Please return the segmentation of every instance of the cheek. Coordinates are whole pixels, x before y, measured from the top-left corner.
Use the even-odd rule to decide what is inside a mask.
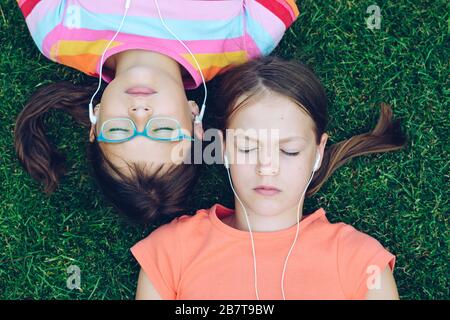
[[[307,166],[307,160],[301,157],[294,157],[294,159],[290,159],[289,156],[280,156],[280,177],[285,185],[297,190],[306,183],[310,176],[309,168]]]
[[[158,115],[172,117],[176,119],[181,124],[182,129],[187,130],[187,133],[191,133],[193,129],[193,119],[191,110],[189,106],[188,101],[185,95],[184,91],[180,93],[170,92],[159,92],[155,96],[151,98],[150,103],[153,109],[153,115],[156,116]]]
[[[120,112],[125,112],[127,103],[124,96],[125,94],[120,92],[116,85],[110,83],[106,89],[105,89],[101,98],[101,102],[100,113],[101,117],[107,116],[110,114],[116,114]]]
[[[182,163],[185,161],[189,160],[190,152],[190,143],[186,140],[183,141],[183,142],[175,144],[174,146],[170,148],[168,159],[166,159],[166,162],[168,162],[172,164],[178,165]]]
[[[104,89],[101,102],[112,102],[115,96],[119,91],[118,89],[120,85],[120,81],[119,81],[116,79],[115,79],[108,83],[108,84],[106,88]]]
[[[297,177],[301,172],[305,170],[305,164],[307,160],[306,160],[304,155],[293,156],[289,156],[284,154],[281,151],[279,154],[279,160],[280,168],[284,171],[290,172],[292,177]]]
[[[255,167],[251,165],[241,164],[239,165],[231,165],[230,168],[230,173],[233,183],[233,184],[237,190],[239,190],[243,191],[247,188],[251,186],[252,186],[252,181],[254,181],[255,177]]]
[[[182,115],[182,119],[180,119],[180,124],[185,133],[189,135],[192,135],[194,127],[194,119],[192,115],[190,109],[189,111],[188,107],[184,107],[185,112]]]
[[[258,160],[258,152],[256,151],[252,151],[248,153],[244,153],[237,150],[239,149],[235,148],[234,155],[234,159],[233,157],[234,163],[235,163],[241,166],[245,166],[245,169],[248,170],[252,167],[250,166],[254,166],[257,164]]]

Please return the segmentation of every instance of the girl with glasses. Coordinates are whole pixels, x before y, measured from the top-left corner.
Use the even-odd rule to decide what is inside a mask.
[[[15,147],[19,160],[32,177],[42,183],[47,193],[55,190],[64,171],[64,156],[57,151],[47,136],[43,119],[51,109],[63,110],[69,113],[80,123],[89,128],[88,160],[92,167],[92,172],[100,187],[115,206],[132,220],[138,222],[150,222],[159,216],[171,216],[181,211],[197,177],[197,166],[183,163],[185,159],[171,159],[175,149],[182,155],[189,155],[194,139],[202,139],[203,131],[201,123],[205,103],[200,111],[196,103],[187,99],[185,90],[194,89],[229,68],[260,56],[269,54],[278,44],[287,28],[295,21],[299,14],[295,0],[241,0],[209,1],[173,0],[169,1],[145,0],[102,1],[94,0],[17,0],[31,35],[40,52],[53,61],[75,69],[93,77],[101,77],[107,84],[98,100],[92,98],[96,85],[77,85],[67,82],[54,83],[40,87],[30,98],[17,119],[15,131]]]

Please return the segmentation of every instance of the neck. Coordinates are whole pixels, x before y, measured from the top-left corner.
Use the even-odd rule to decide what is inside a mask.
[[[106,67],[115,71],[116,78],[120,74],[132,68],[138,67],[142,67],[156,69],[160,71],[168,73],[182,85],[182,76],[180,66],[177,61],[165,55],[155,52],[138,49],[131,49],[115,54],[107,59],[105,63]]]
[[[254,212],[246,206],[246,210],[248,214],[248,218],[252,232],[270,232],[277,231],[289,228],[293,226],[297,223],[297,211],[299,207],[298,204],[282,213],[271,216],[266,216],[258,214]],[[239,202],[235,199],[235,211],[234,220],[232,223],[233,227],[239,230],[249,231],[247,220],[245,217],[245,212]],[[298,221],[301,221],[303,214],[303,200],[301,201]]]

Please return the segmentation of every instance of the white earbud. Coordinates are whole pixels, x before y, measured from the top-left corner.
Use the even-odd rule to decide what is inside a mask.
[[[224,165],[226,169],[229,169],[229,164],[228,159],[226,155],[224,155]]]
[[[93,106],[91,101],[89,104],[89,116],[91,124],[94,124],[95,125],[97,121],[97,117],[95,115],[93,111]]]
[[[320,153],[317,152],[316,159],[313,170],[315,173],[320,167],[320,160],[321,158]]]

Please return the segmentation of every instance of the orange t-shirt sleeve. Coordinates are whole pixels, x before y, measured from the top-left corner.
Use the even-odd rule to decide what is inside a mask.
[[[176,298],[178,284],[180,277],[180,253],[178,239],[174,222],[159,227],[148,236],[134,245],[130,250],[153,285],[160,295],[163,300],[172,300]]]
[[[370,286],[373,282],[375,275],[382,272],[388,265],[393,272],[395,264],[396,257],[382,246],[379,241],[372,237],[357,230],[350,226],[345,226],[339,238],[338,251],[338,267],[342,288],[346,296],[350,299],[365,299],[366,294]]]

